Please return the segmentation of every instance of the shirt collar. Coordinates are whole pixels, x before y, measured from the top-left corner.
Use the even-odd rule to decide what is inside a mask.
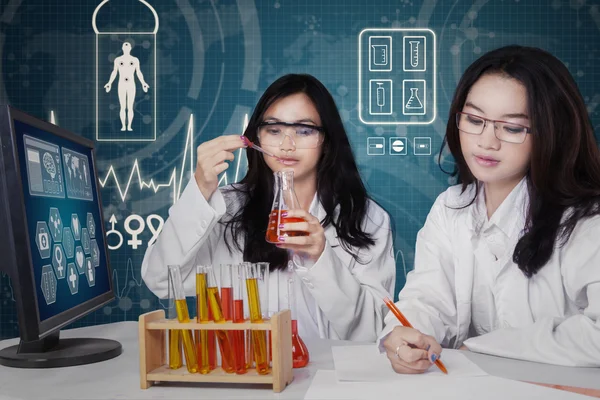
[[[512,237],[516,229],[522,230],[524,227],[529,200],[528,195],[528,186],[526,177],[524,177],[509,194],[494,213],[488,222],[483,185],[480,185],[479,192],[475,201],[471,208],[472,225],[471,227],[474,233],[479,234],[485,229],[495,226],[501,230],[508,238]]]

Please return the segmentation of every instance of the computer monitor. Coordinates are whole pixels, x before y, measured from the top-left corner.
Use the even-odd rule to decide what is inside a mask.
[[[0,365],[31,368],[69,366],[101,361],[118,356],[121,352],[121,343],[112,340],[84,338],[72,339],[59,339],[59,329],[111,302],[114,298],[104,225],[102,205],[96,172],[94,143],[57,126],[28,115],[10,106],[0,105],[0,249],[2,256],[0,267],[11,279],[17,308],[20,336],[20,344],[0,350]]]

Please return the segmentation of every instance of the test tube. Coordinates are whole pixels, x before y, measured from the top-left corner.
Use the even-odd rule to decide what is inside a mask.
[[[245,284],[244,273],[244,269],[242,264],[232,265],[231,273],[233,293],[233,323],[244,323],[245,319],[243,295],[243,289]],[[245,334],[244,330],[231,331],[232,342],[234,355],[234,363],[236,374],[245,374],[247,371],[247,355],[245,343]],[[250,361],[253,359],[249,356]]]
[[[180,330],[172,330],[174,329],[168,331],[169,353],[169,367],[172,369],[178,369],[183,366],[181,333]],[[173,288],[173,283],[169,274],[168,283],[169,300],[168,315],[168,319],[175,319],[177,318],[175,306],[175,296]],[[168,265],[168,270],[172,266]]]
[[[181,330],[169,330],[168,334],[169,346],[169,368],[174,369],[178,369],[182,367],[182,353]]]
[[[248,294],[248,300],[250,308],[250,319],[252,323],[261,323],[265,320],[261,311],[261,303],[264,303],[263,299],[268,300],[268,284],[269,274],[268,263],[257,263],[251,265],[246,271],[246,283]],[[268,353],[266,331],[252,330],[252,340],[254,348],[254,356],[256,364],[256,369],[258,374],[263,375],[268,374],[269,370]]]
[[[198,265],[196,271],[196,284],[197,306],[197,322],[201,323],[205,323],[209,322],[209,313],[207,287],[207,282],[205,266],[202,265]],[[205,330],[200,330],[198,333],[198,342],[197,353],[200,366],[200,374],[207,374],[211,371],[210,356],[210,348],[215,346],[214,340],[209,341],[209,331]]]
[[[224,317],[219,291],[216,281],[214,271],[212,267],[207,267],[207,277],[209,306],[214,316],[214,323],[225,323],[226,321]],[[218,330],[214,331],[219,343],[219,348],[221,353],[222,367],[227,373],[233,373],[235,370],[234,365],[233,352],[229,338],[225,330]]]
[[[177,313],[177,318],[180,323],[186,323],[190,322],[189,314],[183,285],[180,270],[178,265],[171,265],[169,268],[169,275],[171,279],[175,296],[175,302]],[[180,330],[180,333],[184,348],[184,353],[186,361],[187,372],[194,373],[198,372],[198,364],[196,356],[196,348],[191,330],[186,329],[184,330]]]
[[[248,272],[252,267],[252,263],[248,262],[243,262],[239,265],[242,271],[242,275],[244,280],[242,286],[242,298],[246,300],[243,303],[243,313],[245,321],[250,319],[250,309],[248,293],[248,287],[246,284],[246,280]],[[254,348],[252,332],[249,328],[245,333],[246,361],[246,368],[249,369],[254,367]]]

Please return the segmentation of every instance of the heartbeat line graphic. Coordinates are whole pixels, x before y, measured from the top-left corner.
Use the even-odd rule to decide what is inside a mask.
[[[180,198],[185,166],[189,161],[189,173],[190,179],[193,178],[195,164],[194,163],[194,153],[195,147],[193,138],[194,136],[194,121],[193,116],[191,114],[183,154],[184,156],[181,165],[178,178],[177,167],[174,168],[167,183],[155,183],[153,179],[147,181],[144,179],[137,159],[135,159],[125,187],[122,188],[113,166],[111,165],[104,179],[99,179],[100,185],[104,188],[109,178],[113,179],[119,192],[122,201],[124,202],[134,180],[138,183],[140,191],[144,189],[152,189],[155,193],[162,188],[171,187],[173,194],[173,204]],[[233,182],[238,182],[240,174],[240,169],[243,149],[239,149],[237,153],[237,159],[235,175]],[[220,186],[228,184],[227,172],[224,172],[219,181]],[[244,115],[244,124],[243,129],[244,131],[248,123],[248,115]]]
[[[128,258],[126,266],[125,277],[124,283],[121,289],[118,277],[118,272],[116,269],[112,271],[112,280],[113,278],[115,296],[119,299],[126,297],[128,297],[130,292],[133,287],[141,287],[142,285],[141,280],[136,279],[133,267],[133,263],[131,258]]]

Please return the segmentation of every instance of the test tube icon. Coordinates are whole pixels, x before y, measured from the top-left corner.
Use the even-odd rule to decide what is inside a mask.
[[[404,48],[403,52],[404,58],[404,64],[403,68],[405,72],[425,72],[427,63],[426,60],[427,44],[425,36],[404,36]]]
[[[410,62],[411,66],[415,68],[418,67],[419,63],[419,41],[411,41],[409,42],[410,48]]]

